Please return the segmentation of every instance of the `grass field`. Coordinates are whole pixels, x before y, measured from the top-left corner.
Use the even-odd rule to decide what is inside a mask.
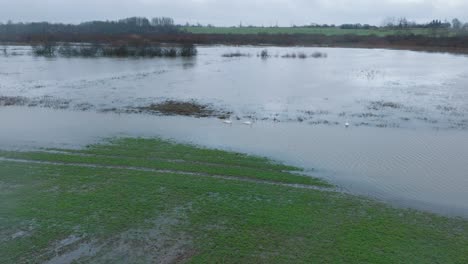
[[[429,29],[418,28],[401,30],[395,29],[352,29],[328,28],[286,27],[241,27],[243,28],[235,27],[183,27],[183,30],[191,33],[200,34],[321,34],[330,36],[339,35],[347,35],[347,34],[363,36],[368,36],[372,35],[379,36],[387,36],[392,35],[411,34],[428,36],[441,35],[454,35],[455,33],[443,29],[436,31]]]
[[[194,263],[468,263],[468,221],[460,219],[448,218],[410,210],[395,209],[378,202],[337,192],[328,184],[318,179],[287,172],[299,169],[272,162],[264,158],[202,148],[154,139],[116,139],[104,144],[94,145],[82,150],[49,149],[35,152],[0,152],[0,263],[163,263],[185,262]]]

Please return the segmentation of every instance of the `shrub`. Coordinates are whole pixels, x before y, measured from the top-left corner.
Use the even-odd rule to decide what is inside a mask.
[[[301,52],[299,53],[298,54],[298,58],[302,59],[306,59],[308,57],[305,53]]]
[[[314,52],[311,56],[311,57],[316,58],[326,58],[327,56],[327,54],[326,53],[318,52]]]
[[[55,54],[57,47],[55,44],[55,43],[46,42],[41,44],[32,46],[32,50],[34,55],[39,56],[43,56],[50,57],[55,56]]]
[[[196,48],[193,44],[183,45],[180,51],[180,55],[183,57],[192,57],[197,55],[197,50]]]
[[[265,49],[261,51],[260,56],[262,59],[266,59],[266,58],[270,57],[268,50]]]

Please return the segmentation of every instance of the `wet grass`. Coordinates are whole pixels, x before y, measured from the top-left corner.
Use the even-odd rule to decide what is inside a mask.
[[[251,179],[266,179],[273,182],[295,182],[315,186],[327,185],[319,180],[283,172],[298,169],[269,161],[264,158],[202,148],[154,139],[115,139],[106,144],[93,145],[83,150],[48,150],[56,153],[22,153],[2,152],[0,156],[41,161],[54,161],[58,164],[0,161],[0,263],[25,263],[51,261],[57,263],[76,261],[82,263],[136,263],[140,262],[153,263],[185,262],[198,263],[284,263],[466,263],[468,259],[468,223],[464,220],[447,218],[409,210],[394,209],[377,202],[336,192],[305,189],[245,181],[243,177],[250,174]],[[172,160],[174,172],[157,172],[105,167],[101,165],[115,164],[108,157],[119,157],[114,161],[121,166],[142,166],[153,168],[160,166],[157,159]],[[203,173],[197,176],[180,174],[188,164],[197,164]],[[233,173],[234,177],[229,179],[211,177],[212,167],[222,168],[225,174]],[[93,167],[79,166],[80,162],[97,165]],[[257,176],[262,175],[278,173],[273,177]],[[311,179],[306,182],[297,177]],[[242,169],[235,173],[232,168]]]

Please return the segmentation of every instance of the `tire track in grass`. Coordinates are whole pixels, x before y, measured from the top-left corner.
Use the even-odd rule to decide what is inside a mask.
[[[228,180],[239,181],[258,184],[263,184],[287,187],[299,189],[305,189],[322,191],[331,192],[344,192],[341,190],[339,190],[335,187],[323,187],[310,185],[300,184],[284,183],[272,181],[255,179],[251,177],[244,176],[235,176],[217,175],[194,172],[179,171],[175,170],[158,169],[141,167],[125,166],[108,165],[104,165],[85,163],[73,163],[61,162],[43,161],[23,159],[8,158],[0,157],[0,162],[14,162],[18,163],[50,165],[61,166],[68,166],[88,168],[114,169],[135,171],[159,173],[164,174],[176,174],[190,176],[207,177],[211,178]]]

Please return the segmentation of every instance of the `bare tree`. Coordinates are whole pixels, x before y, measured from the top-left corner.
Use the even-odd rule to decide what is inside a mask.
[[[401,28],[407,28],[409,27],[409,23],[407,19],[404,17],[403,17],[399,19],[398,22],[398,27]]]
[[[396,19],[393,17],[388,17],[383,20],[382,25],[384,27],[392,28],[396,26],[397,24]]]
[[[174,20],[172,18],[166,17],[156,17],[151,20],[151,25],[153,26],[166,27],[170,26],[174,26]]]
[[[462,28],[463,24],[458,18],[454,18],[452,21],[452,25],[453,29],[460,30]]]

